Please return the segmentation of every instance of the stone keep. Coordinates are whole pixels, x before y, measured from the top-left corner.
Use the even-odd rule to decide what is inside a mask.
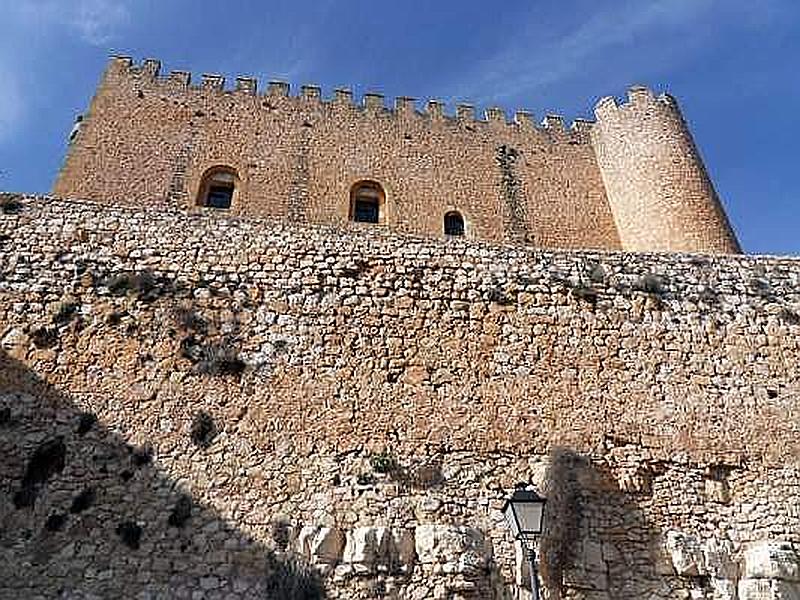
[[[237,78],[235,90],[225,90],[222,76],[204,75],[199,86],[192,86],[188,72],[174,72],[162,79],[158,60],[135,65],[127,58],[112,59],[54,186],[54,194],[116,204],[151,205],[159,201],[183,208],[204,203],[204,176],[216,168],[226,168],[237,181],[232,213],[283,217],[293,221],[343,225],[352,215],[351,195],[360,181],[376,182],[382,189],[381,224],[399,232],[441,236],[445,214],[456,211],[464,218],[467,237],[527,244],[547,248],[584,248],[652,251],[739,252],[739,247],[674,98],[633,87],[626,104],[619,106],[610,97],[599,102],[596,112],[597,122],[577,121],[568,130],[560,117],[547,116],[539,126],[528,112],[518,112],[511,124],[501,109],[488,109],[484,120],[477,120],[471,106],[459,105],[454,116],[445,115],[442,104],[432,100],[421,113],[412,98],[398,98],[393,109],[387,109],[382,95],[365,94],[363,104],[356,104],[348,90],[337,90],[332,99],[323,101],[319,87],[303,86],[298,97],[290,96],[287,84],[271,83],[264,94],[257,94],[255,79]]]
[[[356,107],[344,91],[327,103],[309,86],[295,99],[276,83],[261,97],[250,79],[226,93],[219,78],[206,76],[202,90],[190,87],[187,73],[159,79],[157,63],[113,60],[70,151],[55,190],[72,198],[0,194],[0,598],[264,599],[529,600],[527,564],[504,524],[500,507],[518,482],[534,484],[548,500],[540,563],[544,600],[783,600],[800,597],[800,427],[800,261],[794,258],[741,256],[674,102],[635,88],[627,104],[601,101],[596,122],[564,130],[555,118],[536,128],[524,114],[511,126],[495,111],[479,122],[463,107],[450,119],[434,103],[422,115],[405,99],[391,113],[375,95]],[[354,181],[380,182],[386,192],[384,226],[350,222],[347,198]],[[233,168],[237,187],[230,210],[194,206],[205,172],[216,165]],[[441,218],[454,208],[466,216],[466,236],[440,237]],[[638,253],[620,248],[702,250],[691,253]],[[442,199],[437,188],[460,191]]]

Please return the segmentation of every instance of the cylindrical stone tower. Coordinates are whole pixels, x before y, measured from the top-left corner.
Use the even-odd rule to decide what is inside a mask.
[[[712,253],[739,253],[740,248],[675,100],[667,95],[656,97],[647,88],[635,87],[630,90],[628,103],[618,106],[614,98],[603,98],[596,107],[597,124],[592,130],[592,141],[613,216],[616,223],[623,251],[658,251]]]

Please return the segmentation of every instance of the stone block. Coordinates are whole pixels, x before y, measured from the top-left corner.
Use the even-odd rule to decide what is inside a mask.
[[[749,579],[745,578],[740,581],[738,587],[738,600],[800,600],[800,587],[797,583],[765,579]]]
[[[752,544],[744,550],[744,577],[751,579],[771,579],[792,582],[800,582],[800,558],[792,544],[785,542],[766,541]]]
[[[674,569],[677,574],[683,576],[697,576],[706,574],[706,570],[705,557],[702,551],[702,547],[696,538],[679,531],[672,531],[667,532],[666,547]]]
[[[386,527],[373,527],[358,527],[347,533],[347,539],[342,558],[342,564],[351,567],[352,574],[361,575],[379,573],[396,573],[407,572],[408,568],[414,564],[414,549],[413,538],[410,531],[404,530],[392,530]]]
[[[463,526],[445,525],[419,525],[415,531],[415,546],[418,559],[422,564],[433,565],[438,565],[443,573],[477,574],[485,570],[488,566],[492,557],[492,549],[481,532],[475,529]]]
[[[296,543],[296,551],[312,565],[325,574],[332,570],[341,559],[344,546],[344,536],[340,530],[334,528],[317,526],[303,526],[299,532]]]

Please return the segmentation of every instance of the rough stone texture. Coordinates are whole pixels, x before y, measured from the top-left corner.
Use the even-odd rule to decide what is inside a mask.
[[[567,130],[559,117],[548,117],[538,127],[529,113],[519,112],[511,124],[501,109],[488,110],[484,121],[476,119],[473,111],[461,106],[454,118],[444,113],[442,105],[433,101],[421,113],[413,100],[399,97],[393,110],[384,107],[384,98],[369,94],[357,105],[349,92],[338,91],[331,100],[323,100],[318,88],[304,86],[298,96],[289,96],[287,85],[270,85],[264,94],[256,94],[253,81],[232,91],[223,90],[223,78],[205,75],[200,86],[190,86],[188,74],[177,71],[162,79],[157,60],[134,66],[128,58],[112,59],[54,186],[53,194],[115,204],[196,206],[203,176],[212,167],[226,166],[237,172],[237,187],[230,213],[285,217],[293,221],[341,225],[349,220],[351,191],[358,181],[378,181],[387,195],[381,223],[398,232],[442,236],[444,214],[455,209],[465,218],[467,238],[528,244],[543,248],[578,248],[738,252],[738,247],[677,108],[649,96],[648,107],[619,108],[619,116],[598,112],[599,124],[578,120]]]
[[[592,132],[592,138],[609,201],[623,248],[630,251],[672,251],[739,252],[739,247],[695,145],[674,98],[665,94],[657,98],[647,88],[632,88],[626,105],[618,106],[613,98],[605,98],[596,108],[597,123]]]
[[[525,598],[524,578],[515,572],[515,550],[499,510],[516,482],[534,482],[548,498],[547,534],[541,541],[541,576],[548,599],[791,598],[798,584],[791,575],[800,538],[797,375],[800,364],[800,260],[788,258],[542,251],[470,241],[415,238],[377,229],[290,225],[278,220],[119,207],[49,198],[20,198],[20,209],[0,215],[0,598],[279,598],[275,585],[314,587],[314,570],[332,598]],[[691,561],[675,558],[676,540],[691,541]],[[95,491],[89,507],[73,513],[71,508],[88,487]],[[306,557],[310,571],[296,565],[293,556]],[[53,453],[61,443],[65,450],[63,465]],[[188,495],[192,511],[177,509]],[[756,543],[780,544],[767,552]]]
[[[800,598],[800,558],[793,544],[788,542],[759,542],[752,544],[745,548],[743,577],[739,584],[739,594],[740,600],[792,600]]]

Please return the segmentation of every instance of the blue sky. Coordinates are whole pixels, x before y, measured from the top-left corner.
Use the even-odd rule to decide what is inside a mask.
[[[401,95],[502,106],[510,113],[519,108],[532,109],[539,118],[550,111],[572,118],[589,116],[598,97],[623,94],[630,84],[644,84],[676,94],[746,252],[800,255],[800,2],[793,0],[587,0],[478,2],[471,0],[383,2],[379,0],[230,0],[214,3],[197,0],[0,0],[3,28],[0,47],[0,190],[48,192],[61,162],[74,115],[84,110],[110,53],[159,58],[167,69],[257,76],[262,83],[272,78],[287,79],[297,90],[302,83],[322,84],[325,93],[345,84],[357,92],[382,91],[389,97]]]

